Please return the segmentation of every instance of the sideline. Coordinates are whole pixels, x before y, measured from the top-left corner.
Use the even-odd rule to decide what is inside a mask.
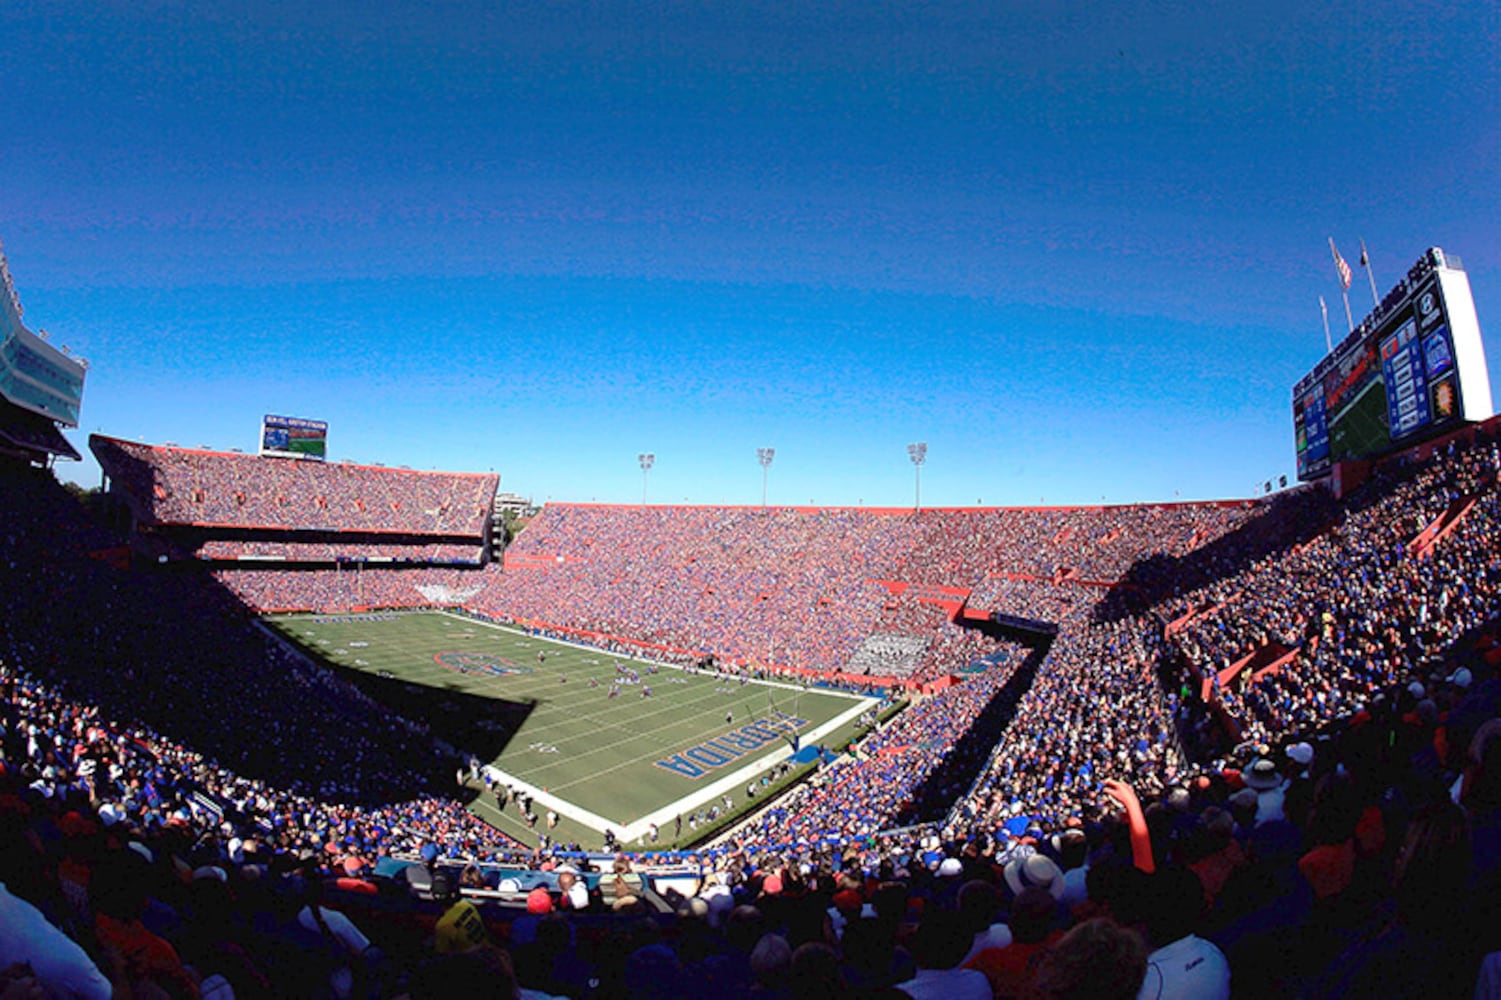
[[[610,829],[622,845],[645,836],[654,822],[661,828],[671,825],[676,817],[718,800],[724,795],[740,789],[764,772],[792,757],[791,746],[782,745],[706,785],[696,786],[690,793],[630,821],[615,821],[586,809],[489,764],[481,768],[494,780],[526,793],[533,801],[601,834]],[[814,744],[879,704],[881,700],[842,691],[820,689],[819,694],[832,694],[850,699],[854,705],[809,731],[798,735],[801,745]],[[517,628],[440,610],[438,614],[472,625],[482,626],[527,638],[540,639],[588,652],[600,652],[599,647],[546,636],[537,636]],[[715,676],[721,672],[698,670],[634,655],[636,660],[683,672]],[[750,683],[796,692],[805,690],[802,686],[779,681],[752,679]]]

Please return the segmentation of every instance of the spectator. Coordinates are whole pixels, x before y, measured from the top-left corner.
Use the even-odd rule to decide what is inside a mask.
[[[1062,937],[1039,965],[1035,982],[1036,995],[1047,1000],[1134,1000],[1140,993],[1147,970],[1147,953],[1139,935],[1106,919],[1093,919],[1078,925]]]
[[[972,939],[957,913],[936,909],[925,913],[913,942],[913,953],[918,966],[917,974],[911,979],[897,984],[897,988],[917,1000],[986,1000],[991,996],[989,983],[983,973],[959,965]]]
[[[1231,988],[1230,968],[1223,954],[1213,943],[1195,935],[1203,905],[1202,886],[1193,873],[1184,868],[1169,865],[1152,875],[1146,905],[1147,936],[1155,949],[1148,955],[1146,975],[1138,995],[1145,1000],[1173,997],[1188,1000],[1228,1000]]]

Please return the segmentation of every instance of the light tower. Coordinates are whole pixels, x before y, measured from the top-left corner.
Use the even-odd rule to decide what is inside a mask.
[[[920,470],[926,459],[927,447],[926,442],[917,442],[907,445],[907,451],[915,471],[915,510],[920,511]]]
[[[763,471],[762,505],[764,509],[767,504],[767,484],[769,469],[775,457],[775,448],[769,447],[757,447],[757,459]]]
[[[655,457],[654,453],[639,453],[638,460],[643,476],[643,484],[642,505],[645,506],[647,502],[647,479],[649,472],[654,465]]]

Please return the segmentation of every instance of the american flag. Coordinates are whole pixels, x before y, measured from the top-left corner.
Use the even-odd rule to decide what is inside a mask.
[[[1352,272],[1350,267],[1338,251],[1331,236],[1329,243],[1335,264],[1343,289],[1347,290],[1351,287],[1352,279]]]

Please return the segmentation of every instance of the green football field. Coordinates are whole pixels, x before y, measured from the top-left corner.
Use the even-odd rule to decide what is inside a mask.
[[[1386,391],[1384,383],[1378,376],[1338,413],[1331,415],[1329,426],[1331,453],[1337,461],[1344,458],[1365,456],[1384,451],[1391,443]]]
[[[728,679],[547,640],[515,630],[444,613],[381,612],[337,615],[272,616],[266,624],[331,665],[356,672],[351,677],[376,698],[432,725],[435,734],[493,766],[501,783],[533,796],[538,825],[528,829],[514,800],[502,813],[491,795],[480,796],[471,807],[483,818],[530,845],[545,828],[548,809],[560,816],[553,840],[598,846],[607,827],[624,843],[635,843],[655,822],[665,842],[671,840],[676,819],[731,799],[735,809],[746,805],[746,786],[792,753],[794,736],[802,747],[843,737],[875,700],[787,684]]]

